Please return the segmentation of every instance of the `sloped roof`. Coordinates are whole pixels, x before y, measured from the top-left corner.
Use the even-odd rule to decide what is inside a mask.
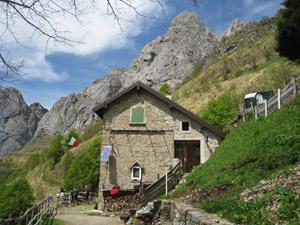
[[[148,92],[161,100],[167,104],[171,107],[173,107],[205,127],[221,137],[224,138],[226,135],[223,131],[210,124],[196,115],[191,112],[180,105],[161,94],[155,90],[149,87],[140,81],[138,81],[128,87],[114,96],[106,100],[102,103],[94,107],[93,110],[97,115],[103,119],[103,113],[109,104],[120,97],[127,93],[136,88],[137,90],[142,89]]]

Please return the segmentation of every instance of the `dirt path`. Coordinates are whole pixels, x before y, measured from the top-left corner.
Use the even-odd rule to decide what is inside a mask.
[[[69,207],[59,208],[58,210],[58,214],[54,218],[62,221],[66,223],[66,225],[119,225],[124,224],[124,222],[120,220],[119,214],[112,217],[108,216],[94,215],[88,215],[94,207],[91,205],[80,205],[76,207]]]
[[[58,219],[66,223],[66,225],[115,225],[124,224],[124,222],[120,220],[120,219],[118,216],[114,217],[96,216],[92,216],[85,214],[73,215],[75,214],[61,214],[63,215],[59,215],[55,216],[55,219]]]

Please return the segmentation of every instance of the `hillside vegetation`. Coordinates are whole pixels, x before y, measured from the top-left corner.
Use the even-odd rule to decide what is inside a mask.
[[[267,90],[272,90],[276,93],[278,88],[283,88],[285,79],[298,76],[300,72],[300,66],[280,56],[275,50],[277,45],[276,38],[276,27],[274,23],[274,19],[265,19],[257,23],[247,24],[243,29],[237,32],[231,37],[227,37],[223,38],[219,47],[205,64],[197,63],[194,70],[189,77],[187,77],[182,86],[175,91],[173,95],[175,101],[187,108],[196,114],[211,100],[216,98],[228,91],[232,91],[240,96],[239,102],[242,103],[244,95],[248,93]],[[280,75],[278,69],[281,68]]]
[[[251,201],[245,202],[241,194],[258,183],[262,180],[274,178],[279,170],[286,174],[293,174],[288,168],[298,163],[300,159],[300,100],[299,96],[291,103],[267,118],[261,118],[257,121],[251,119],[237,127],[230,127],[231,121],[237,119],[239,112],[238,105],[243,102],[244,94],[266,90],[273,90],[277,93],[277,88],[281,88],[293,77],[300,76],[300,66],[280,56],[276,51],[276,27],[273,19],[265,19],[257,23],[250,23],[232,36],[223,39],[219,47],[205,64],[197,61],[194,71],[173,94],[173,99],[177,102],[214,125],[224,130],[230,130],[229,134],[209,160],[204,164],[196,168],[187,179],[187,183],[178,188],[172,197],[193,196],[191,203],[203,208],[209,212],[221,214],[235,223],[260,224],[271,224],[275,221],[286,221],[293,225],[299,215],[299,197],[295,197],[297,188],[288,186],[274,190],[267,189],[263,191],[264,196]],[[89,185],[92,191],[97,191],[98,186],[100,155],[102,120],[96,124],[87,127],[78,139],[80,143],[77,148],[69,148],[66,142],[66,138],[60,135],[35,139],[20,151],[0,159],[0,190],[5,191],[11,190],[17,179],[25,177],[32,188],[32,193],[36,200],[44,198],[50,193],[54,195],[59,192],[60,187],[65,186],[69,192],[76,186],[83,191],[84,185]],[[170,89],[167,83],[160,91],[164,94]],[[4,197],[0,195],[0,205],[5,207]],[[271,206],[273,202],[278,202],[276,207]]]
[[[50,193],[54,196],[60,191],[60,187],[65,186],[67,191],[71,191],[76,186],[83,191],[85,184],[89,186],[91,191],[96,191],[98,187],[99,167],[101,143],[102,139],[99,133],[102,128],[102,120],[95,124],[86,127],[82,135],[76,138],[80,141],[80,145],[75,148],[70,148],[67,143],[67,138],[60,135],[50,137],[50,136],[35,139],[32,143],[27,144],[22,150],[5,157],[0,160],[0,185],[5,184],[9,185],[17,179],[25,177],[31,185],[35,199],[38,200],[45,198]],[[76,136],[76,131],[72,129],[70,133]],[[67,158],[67,151],[68,153],[68,161]]]
[[[300,189],[299,182],[294,188],[290,183],[286,183],[284,188],[278,186],[278,189],[272,190],[264,189],[264,198],[258,198],[247,203],[244,202],[241,194],[244,190],[253,186],[263,180],[273,178],[279,170],[284,170],[285,173],[293,174],[293,172],[286,169],[300,162],[300,96],[298,95],[290,104],[266,118],[260,117],[258,121],[252,119],[232,130],[209,160],[204,164],[195,169],[188,177],[186,183],[176,191],[177,194],[184,189],[189,195],[191,190],[197,190],[192,195],[198,195],[199,199],[193,203],[200,205],[209,212],[222,214],[235,223],[258,224],[271,224],[276,221],[288,222],[295,224],[294,222],[299,221],[300,199],[299,194]],[[274,212],[267,206],[273,202],[277,202],[278,206]]]

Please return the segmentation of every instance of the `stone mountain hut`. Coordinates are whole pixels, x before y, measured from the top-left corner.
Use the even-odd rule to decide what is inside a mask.
[[[93,109],[96,114],[103,119],[102,148],[101,154],[103,158],[107,157],[100,164],[100,173],[99,190],[104,189],[109,189],[115,185],[119,185],[123,189],[131,189],[142,181],[146,183],[152,183],[164,175],[166,170],[165,163],[167,163],[169,169],[173,168],[179,161],[183,162],[185,172],[190,172],[193,167],[206,162],[215,150],[221,140],[225,137],[225,133],[158,92],[139,81],[97,106]],[[111,146],[106,149],[105,146]]]

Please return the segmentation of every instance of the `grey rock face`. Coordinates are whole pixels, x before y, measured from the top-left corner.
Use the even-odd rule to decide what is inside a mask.
[[[35,136],[41,135],[45,133],[52,135],[59,133],[66,134],[70,128],[82,128],[86,125],[93,123],[97,119],[92,110],[95,105],[114,95],[133,83],[139,80],[157,90],[165,83],[168,83],[173,89],[177,84],[181,84],[185,77],[191,73],[197,60],[206,60],[213,50],[218,44],[218,39],[214,33],[208,28],[204,24],[196,13],[184,12],[176,17],[172,22],[170,27],[164,36],[158,37],[143,48],[139,57],[132,61],[129,68],[121,69],[113,69],[109,75],[94,82],[83,90],[82,94],[71,94],[67,97],[59,99],[39,123]]]
[[[228,37],[232,35],[237,31],[242,29],[242,28],[247,24],[240,19],[241,18],[236,18],[231,24],[227,30],[222,34],[220,38],[227,37]]]
[[[20,92],[14,88],[7,88],[0,91],[0,157],[2,157],[18,150],[24,146],[33,136],[37,128],[37,125],[40,119],[47,111],[39,103],[35,103],[28,107],[23,98]]]
[[[80,129],[87,125],[92,123],[97,120],[97,115],[91,112],[94,105],[94,101],[88,97],[83,98],[81,94],[72,93],[67,97],[61,97],[53,106],[50,111],[46,113],[40,121],[36,132],[34,136],[42,136],[45,134],[51,135],[55,135],[59,133],[65,134],[72,128]]]

